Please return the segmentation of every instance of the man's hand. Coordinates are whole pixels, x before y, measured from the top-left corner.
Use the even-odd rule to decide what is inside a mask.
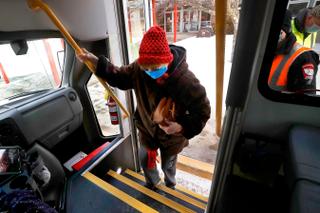
[[[77,54],[77,58],[78,58],[80,62],[90,61],[94,66],[95,70],[96,69],[98,61],[98,57],[93,54],[85,49],[83,47],[82,51],[83,49],[83,53]]]
[[[163,125],[159,124],[159,126],[166,134],[171,135],[176,135],[180,133],[181,133],[182,129],[183,129],[181,125],[179,123],[170,121],[166,119],[165,120],[165,125]]]

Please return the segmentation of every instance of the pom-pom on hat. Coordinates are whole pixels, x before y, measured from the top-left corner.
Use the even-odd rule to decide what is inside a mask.
[[[165,32],[161,27],[157,26],[153,26],[145,33],[142,40],[140,45],[138,63],[141,65],[163,64],[171,63],[173,59],[173,56],[170,50],[166,36]]]

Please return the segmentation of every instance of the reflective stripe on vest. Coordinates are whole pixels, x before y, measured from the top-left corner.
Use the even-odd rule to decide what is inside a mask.
[[[295,42],[294,46],[288,54],[284,55],[278,55],[274,58],[269,76],[268,81],[268,83],[271,89],[284,91],[285,89],[286,91],[287,80],[287,76],[291,65],[297,57],[301,55],[303,53],[309,51],[311,51],[311,49],[303,46]]]
[[[296,38],[298,43],[306,47],[312,48],[314,45],[316,41],[317,32],[312,33],[308,36],[305,39],[304,33],[299,32],[295,26],[294,21],[295,20],[291,20],[291,26],[293,35],[294,34]]]

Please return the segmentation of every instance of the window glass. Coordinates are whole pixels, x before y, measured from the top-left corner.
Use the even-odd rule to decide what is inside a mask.
[[[268,78],[268,87],[275,91],[287,94],[319,95],[320,84],[320,80],[318,72],[320,45],[319,33],[320,29],[320,6],[307,6],[316,3],[313,1],[289,1],[284,19],[281,24],[281,30],[279,34],[272,64]],[[291,19],[295,20],[293,24]]]
[[[128,38],[129,58],[130,62],[133,62],[136,58],[137,60],[138,56],[139,46],[145,31],[145,21],[144,8],[144,4],[143,0],[128,0],[127,2],[128,28],[129,33]]]
[[[119,109],[107,96],[104,88],[95,76],[91,76],[91,77],[87,85],[87,87],[96,115],[101,131],[103,136],[110,136],[120,134],[120,130],[119,121],[119,117],[117,117]]]
[[[17,47],[17,44],[0,44],[0,101],[3,101],[11,97],[47,89],[57,88],[60,87],[64,55],[64,40],[55,38],[53,39],[44,39],[27,41],[28,48],[26,54],[16,55],[12,47]]]

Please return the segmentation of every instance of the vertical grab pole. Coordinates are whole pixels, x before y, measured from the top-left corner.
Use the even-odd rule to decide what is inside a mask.
[[[219,137],[221,135],[221,131],[222,111],[223,88],[224,72],[224,66],[225,44],[225,31],[226,15],[227,1],[225,0],[215,0],[215,9],[216,15],[215,19],[216,25],[216,133]]]
[[[27,0],[28,5],[31,9],[36,10],[42,9],[48,16],[51,20],[64,36],[68,42],[74,49],[77,54],[84,52],[82,50],[75,41],[60,21],[53,12],[50,7],[41,0]],[[128,116],[129,118],[129,113],[119,100],[114,94],[110,87],[106,84],[106,82],[97,76],[98,81],[102,84],[103,87],[107,90],[109,94],[116,102],[125,114],[127,118]],[[85,64],[94,75],[95,73],[95,68],[93,64],[89,61],[84,61]]]

